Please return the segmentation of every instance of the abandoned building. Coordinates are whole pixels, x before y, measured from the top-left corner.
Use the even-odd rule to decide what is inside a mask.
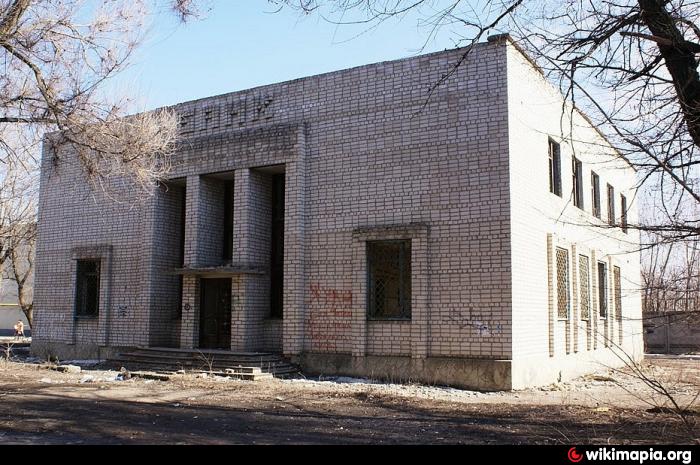
[[[642,355],[639,234],[627,225],[636,223],[635,171],[578,110],[562,112],[563,97],[509,36],[500,35],[473,46],[460,66],[453,68],[468,49],[458,49],[354,68],[178,104],[181,136],[169,179],[149,198],[131,198],[133,189],[115,182],[110,192],[90,190],[68,149],[57,166],[45,148],[41,175],[33,353],[62,358],[105,358],[131,348],[219,349],[236,353],[275,353],[287,358],[310,374],[337,374],[416,381],[490,390],[542,385],[621,363],[620,350],[638,360]]]

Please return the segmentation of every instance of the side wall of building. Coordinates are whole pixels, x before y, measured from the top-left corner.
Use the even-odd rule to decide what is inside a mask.
[[[44,143],[40,184],[38,234],[35,269],[35,286],[34,299],[35,317],[32,351],[39,356],[58,355],[61,359],[103,356],[112,352],[112,346],[140,346],[148,344],[149,333],[148,292],[147,288],[151,245],[146,231],[153,220],[149,208],[151,197],[139,198],[137,188],[119,180],[107,185],[91,187],[86,179],[74,153],[65,147],[55,154],[49,144]],[[75,317],[76,262],[81,259],[97,259],[101,261],[99,289],[99,312],[96,318],[79,318]],[[55,163],[54,155],[60,157]]]
[[[643,355],[641,312],[639,238],[637,230],[629,229],[626,234],[618,227],[607,227],[607,184],[614,187],[616,223],[620,221],[620,193],[626,196],[628,207],[627,219],[630,224],[637,223],[637,206],[634,187],[636,180],[635,171],[612,148],[580,113],[562,110],[562,96],[514,45],[508,45],[508,86],[510,157],[511,223],[513,266],[513,387],[520,387],[547,383],[568,378],[604,366],[620,365],[622,351],[637,360]],[[561,144],[561,197],[549,192],[549,138]],[[608,318],[598,318],[597,262],[604,262],[608,271]],[[583,209],[573,206],[572,156],[582,162]],[[600,180],[601,220],[593,216],[591,171],[597,172]],[[617,318],[614,276],[615,266],[620,270],[622,319]],[[568,297],[557,293],[557,271],[567,268]],[[569,309],[569,318],[559,319],[557,311],[560,297]],[[590,280],[589,291],[582,294],[580,283],[585,281],[581,266]],[[582,320],[581,311],[588,299],[591,318]],[[557,263],[557,249],[561,260],[565,255],[569,263]]]

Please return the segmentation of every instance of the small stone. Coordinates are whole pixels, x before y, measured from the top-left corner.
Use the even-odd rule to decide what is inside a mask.
[[[60,365],[56,367],[56,371],[67,373],[79,373],[82,371],[80,366],[75,365]]]

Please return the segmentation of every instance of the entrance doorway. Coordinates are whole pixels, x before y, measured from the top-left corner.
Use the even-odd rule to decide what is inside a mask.
[[[200,330],[199,347],[210,349],[224,349],[229,350],[231,346],[231,279],[226,278],[222,279],[200,279],[200,292],[201,296],[200,305]]]

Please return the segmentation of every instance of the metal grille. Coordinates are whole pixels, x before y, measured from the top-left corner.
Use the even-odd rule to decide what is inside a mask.
[[[367,243],[368,283],[368,310],[370,318],[387,319],[411,319],[411,243],[407,240],[400,241],[372,241]]]
[[[615,293],[614,297],[615,305],[615,313],[616,319],[620,320],[622,319],[621,296],[621,285],[620,268],[615,265],[613,269],[614,291]]]
[[[557,248],[556,253],[557,275],[557,311],[559,319],[567,319],[569,316],[569,276],[568,271],[569,267],[568,260],[568,251],[565,249]]]
[[[579,271],[580,279],[579,277],[580,293],[580,304],[581,320],[588,320],[590,317],[590,291],[589,268],[589,260],[587,256],[581,255],[579,257]]]
[[[76,268],[77,275],[76,280],[75,311],[75,316],[97,316],[99,308],[99,292],[100,270],[100,262],[96,260],[78,260]]]

